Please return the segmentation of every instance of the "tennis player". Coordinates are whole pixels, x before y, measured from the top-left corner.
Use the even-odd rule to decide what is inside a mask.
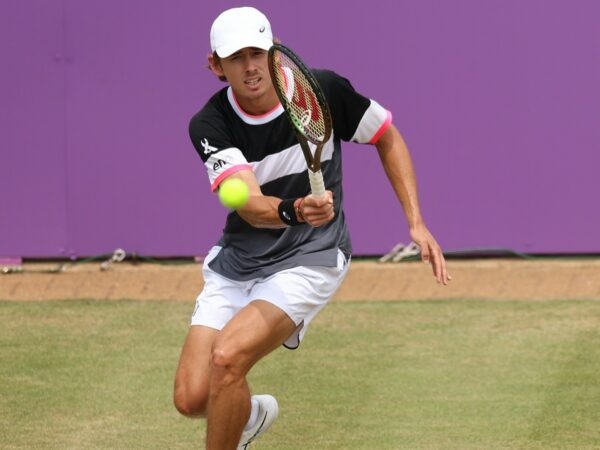
[[[282,345],[290,349],[298,348],[310,323],[333,295],[348,271],[352,249],[343,209],[341,140],[375,145],[387,175],[407,218],[411,237],[420,247],[423,260],[431,264],[436,281],[446,285],[450,279],[441,249],[422,219],[412,163],[403,139],[391,121],[391,114],[377,102],[358,93],[346,79],[330,71],[313,71],[324,91],[332,114],[333,132],[323,151],[322,169],[327,190],[324,197],[311,197],[306,163],[292,128],[277,97],[269,75],[267,53],[273,42],[271,26],[265,15],[251,7],[227,9],[215,19],[210,32],[211,53],[208,59],[209,69],[220,79],[227,82],[190,121],[189,131],[191,140],[206,168],[212,191],[217,191],[220,183],[231,177],[241,178],[250,188],[250,198],[246,205],[228,214],[222,236],[208,254],[203,265],[204,287],[197,299],[175,377],[174,402],[178,411],[187,416],[207,418],[206,449],[211,450],[244,449],[273,423],[278,413],[278,403],[272,395],[252,395],[246,376],[259,360]]]

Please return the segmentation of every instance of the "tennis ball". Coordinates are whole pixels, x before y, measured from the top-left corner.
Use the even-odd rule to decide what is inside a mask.
[[[249,188],[245,182],[238,178],[229,178],[220,184],[218,193],[220,201],[225,207],[233,209],[240,208],[246,204],[249,198]]]

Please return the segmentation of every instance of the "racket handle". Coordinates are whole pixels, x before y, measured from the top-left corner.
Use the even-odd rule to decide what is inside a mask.
[[[314,172],[309,169],[308,172],[309,176],[309,180],[311,188],[311,192],[313,196],[320,197],[325,194],[325,189],[323,176],[321,170]]]

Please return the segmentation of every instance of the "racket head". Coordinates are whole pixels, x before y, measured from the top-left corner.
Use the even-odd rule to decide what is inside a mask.
[[[268,55],[270,75],[278,97],[292,124],[307,140],[316,145],[323,144],[330,139],[332,126],[330,111],[324,94],[318,82],[312,73],[295,53],[285,45],[275,44],[269,50]]]

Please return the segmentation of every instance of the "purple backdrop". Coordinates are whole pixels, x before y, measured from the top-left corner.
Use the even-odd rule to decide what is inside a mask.
[[[593,0],[452,0],[396,0],[373,2],[327,2],[308,0],[322,13],[316,16],[309,7],[293,12],[286,3],[263,0],[252,2],[270,16],[276,35],[302,55],[311,66],[331,68],[350,78],[355,87],[390,109],[412,152],[417,169],[424,216],[446,250],[499,247],[534,253],[600,253],[598,192],[600,92],[600,2]],[[147,256],[202,256],[219,236],[226,212],[210,192],[205,170],[187,138],[187,121],[221,85],[205,68],[210,23],[221,10],[240,3],[191,0],[7,0],[0,3],[0,103],[0,256],[43,257],[85,257],[109,252],[118,247]],[[371,146],[345,145],[345,181],[348,215],[357,255],[384,254],[394,243],[407,240],[407,228]]]

